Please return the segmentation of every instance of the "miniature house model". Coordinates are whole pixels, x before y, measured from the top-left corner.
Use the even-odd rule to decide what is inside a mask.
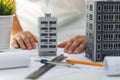
[[[99,0],[101,1],[91,1],[87,3],[87,27],[86,32],[87,40],[86,51],[86,55],[87,57],[92,59],[94,61],[101,61],[103,60],[105,56],[119,56],[120,54],[120,1],[111,1],[113,0],[107,1],[103,1]]]
[[[39,52],[39,55],[42,56],[55,56],[57,51],[56,44],[57,46],[57,19],[53,17],[51,17],[51,14],[45,14],[45,17],[40,17],[39,20],[39,32],[40,30],[39,35],[39,41],[38,45],[39,43],[38,47],[39,49],[38,48]]]

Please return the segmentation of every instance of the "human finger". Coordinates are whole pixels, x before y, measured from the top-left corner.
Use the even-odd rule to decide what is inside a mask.
[[[30,39],[27,35],[26,33],[25,33],[21,35],[25,45],[26,45],[27,49],[32,49],[32,44],[31,44],[29,39]]]
[[[19,48],[19,46],[17,42],[14,38],[13,39],[12,37],[11,44],[14,48]]]
[[[67,43],[67,41],[60,43],[57,45],[57,47],[62,48],[64,48]]]
[[[65,46],[64,51],[66,53],[67,53],[71,45],[73,44],[74,40],[72,39],[68,41]]]
[[[27,32],[26,34],[30,42],[30,44],[31,44],[33,49],[37,48],[36,47],[36,45],[35,42],[36,44],[35,38],[31,33]]]
[[[21,37],[20,36],[16,36],[16,40],[20,47],[20,48],[25,49],[26,49],[26,47]]]
[[[78,47],[81,42],[81,40],[77,39],[75,40],[74,41],[72,45],[71,45],[68,51],[68,53],[72,54],[77,47]]]
[[[74,50],[74,54],[78,54],[84,51],[85,50],[85,46],[86,46],[85,42],[83,42],[78,46],[80,47],[78,47]]]

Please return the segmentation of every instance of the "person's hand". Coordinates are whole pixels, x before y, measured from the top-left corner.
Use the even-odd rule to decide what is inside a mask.
[[[72,54],[76,54],[80,53],[85,50],[86,44],[86,37],[85,36],[81,36],[79,35],[69,40],[59,44],[58,45],[59,48],[64,48],[64,52],[67,53]]]
[[[30,50],[36,48],[36,44],[38,41],[36,37],[30,32],[28,31],[23,31],[25,32],[22,31],[12,36],[11,41],[11,45],[15,48],[20,48],[26,50],[24,49],[29,49]]]

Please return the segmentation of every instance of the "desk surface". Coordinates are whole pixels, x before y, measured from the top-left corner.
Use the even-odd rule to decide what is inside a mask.
[[[52,69],[46,73],[41,77],[37,80],[76,80],[74,79],[79,80],[77,79],[81,80],[79,79],[84,80],[119,80],[120,78],[120,77],[108,77],[104,75],[103,68],[96,67],[83,65],[74,65],[80,68],[79,69],[77,68],[70,68],[59,66],[57,66]],[[0,70],[0,80],[25,80],[25,77],[31,73],[36,70],[41,66],[43,65],[43,64],[36,62],[33,60],[40,59],[38,56],[36,48],[35,50],[27,51],[29,50],[24,51],[25,52],[29,54],[30,54],[31,58],[31,63],[29,67],[25,68],[10,69],[6,70]],[[58,49],[58,55],[62,53],[66,56],[73,59],[85,60],[89,60],[85,57],[84,58],[84,53],[75,55],[64,54],[63,51],[63,49]],[[46,57],[47,59],[51,59],[53,57]],[[22,51],[23,50],[16,50],[18,51]],[[42,56],[41,58],[43,58]]]

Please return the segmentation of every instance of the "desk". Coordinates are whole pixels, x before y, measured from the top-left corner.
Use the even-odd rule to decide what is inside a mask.
[[[52,69],[46,73],[41,77],[37,80],[119,80],[120,78],[120,77],[108,77],[104,75],[103,68],[100,68],[91,66],[81,65],[76,65],[80,67],[80,69],[72,68],[63,67],[61,66],[57,66]],[[31,73],[36,70],[41,66],[43,65],[43,64],[36,62],[33,60],[40,59],[38,56],[37,50],[36,49],[34,50],[25,50],[25,52],[27,52],[31,57],[31,63],[29,67],[25,68],[10,69],[6,70],[0,70],[0,80],[25,80],[24,78]],[[63,49],[58,49],[57,55],[58,53],[58,55],[62,53],[66,56],[68,56],[68,57],[73,59],[88,60],[85,56],[84,58],[84,53],[75,55],[64,54],[63,51]],[[53,57],[46,57],[47,59],[51,59]],[[21,51],[23,50],[19,50],[17,51]]]

